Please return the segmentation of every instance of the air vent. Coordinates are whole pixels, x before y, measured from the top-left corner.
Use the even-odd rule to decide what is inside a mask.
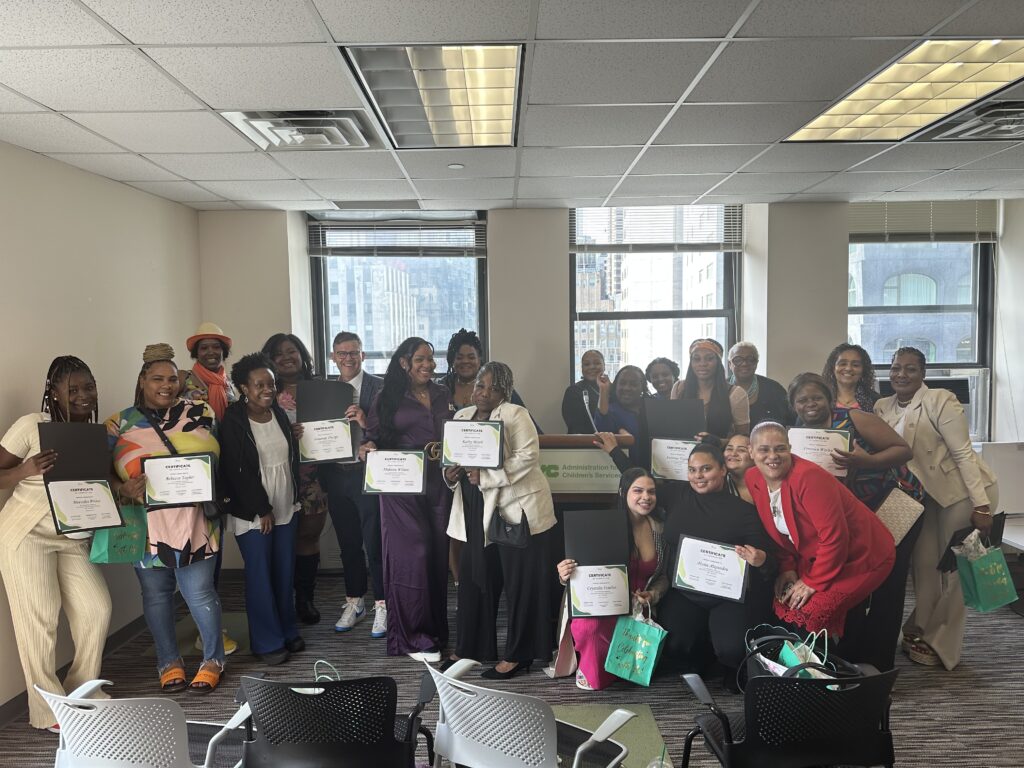
[[[277,111],[226,112],[220,113],[262,149],[271,151],[288,150],[332,150],[382,148],[370,126],[365,112],[361,110]]]
[[[997,101],[976,108],[955,116],[941,125],[917,137],[913,141],[1015,141],[1024,139],[1024,101]]]
[[[419,201],[414,199],[407,200],[388,200],[366,201],[333,201],[336,206],[342,210],[417,210],[421,207]]]

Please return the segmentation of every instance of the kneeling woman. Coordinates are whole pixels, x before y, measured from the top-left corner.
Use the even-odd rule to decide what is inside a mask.
[[[270,361],[261,353],[245,355],[231,369],[232,382],[242,394],[242,400],[228,406],[220,429],[222,493],[228,498],[230,514],[227,530],[234,533],[245,564],[245,599],[252,652],[268,664],[278,664],[287,660],[290,652],[299,652],[306,646],[297,629],[293,589],[297,519],[295,513],[300,508],[298,475],[299,465],[293,430],[286,413],[276,402],[277,387]]]

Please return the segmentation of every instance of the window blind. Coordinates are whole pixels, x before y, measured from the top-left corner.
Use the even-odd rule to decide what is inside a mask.
[[[935,241],[954,242],[995,242],[997,226],[997,200],[962,200],[958,201],[884,202],[851,203],[849,208],[850,243]]]
[[[308,225],[308,253],[314,257],[336,256],[413,257],[469,257],[484,258],[486,254],[486,220],[469,220],[430,222],[333,222],[309,220]]]
[[[570,210],[570,249],[577,253],[735,251],[742,250],[742,206],[692,206],[660,206],[617,208],[579,208]]]

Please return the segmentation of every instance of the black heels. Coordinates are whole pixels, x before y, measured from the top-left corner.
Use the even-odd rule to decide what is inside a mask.
[[[492,667],[482,672],[480,676],[485,679],[496,680],[508,680],[520,673],[525,673],[530,672],[531,664],[523,664],[521,663],[512,669],[506,672],[498,672],[496,666]]]

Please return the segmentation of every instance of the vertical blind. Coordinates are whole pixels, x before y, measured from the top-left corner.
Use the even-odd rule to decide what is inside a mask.
[[[997,200],[961,200],[959,201],[883,202],[851,203],[849,207],[849,221],[850,243],[935,241],[958,242],[995,242],[997,231]]]

